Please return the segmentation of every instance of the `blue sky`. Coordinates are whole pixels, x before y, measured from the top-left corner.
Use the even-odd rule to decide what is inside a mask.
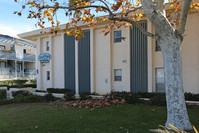
[[[0,32],[1,34],[5,34],[13,36],[17,36],[17,34],[29,31],[36,29],[34,25],[36,21],[37,20],[33,20],[27,19],[27,15],[24,14],[24,15],[20,17],[12,13],[15,11],[19,11],[21,8],[22,3],[21,2],[17,3],[14,2],[14,0],[0,0],[0,19],[1,17],[0,24]]]
[[[0,19],[1,17],[0,24],[0,34],[4,34],[13,36],[17,37],[17,33],[18,34],[30,31],[37,29],[35,26],[35,23],[38,21],[34,19],[27,19],[28,14],[27,16],[28,11],[26,10],[22,12],[22,16],[20,17],[17,15],[13,14],[14,11],[20,11],[23,4],[23,0],[19,0],[19,2],[17,3],[13,1],[15,0],[0,0]],[[62,12],[58,12],[58,18],[62,24],[66,22],[66,17],[63,16],[65,16]],[[48,25],[46,26],[51,26],[49,25]]]

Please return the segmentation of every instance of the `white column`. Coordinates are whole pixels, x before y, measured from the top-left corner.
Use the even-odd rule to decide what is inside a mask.
[[[15,78],[17,78],[17,61],[15,59]]]
[[[42,88],[42,77],[41,70],[42,72],[41,68],[41,64],[39,60],[38,61],[38,57],[41,53],[41,39],[39,38],[37,39],[36,50],[36,62],[37,76],[37,90],[41,90]]]
[[[153,58],[152,54],[153,50],[152,52],[152,46],[153,42],[152,44],[152,38],[150,37],[148,37],[148,92],[152,92],[153,91],[152,87],[153,79],[153,74],[152,59]],[[148,29],[147,30],[152,33],[152,24],[149,19],[148,21],[147,19],[147,23],[148,27],[147,25]]]
[[[53,74],[54,73],[53,70],[53,61],[54,63],[53,59],[54,61],[53,50],[53,42],[52,35],[50,35],[49,38],[50,47],[50,51],[49,51],[51,56],[50,65],[50,75],[51,87],[53,88],[54,87],[54,83]]]
[[[78,98],[79,94],[79,77],[78,64],[78,41],[75,40],[75,86],[76,86],[75,90],[75,94]]]
[[[95,89],[94,91],[94,29],[93,26],[90,30],[90,88],[91,86],[90,90],[91,88],[91,93],[94,93]]]
[[[22,61],[22,75],[24,79],[24,61]]]

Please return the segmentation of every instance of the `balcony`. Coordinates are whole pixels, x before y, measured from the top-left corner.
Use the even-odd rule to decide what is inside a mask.
[[[16,78],[20,79],[24,78],[28,79],[32,79],[36,78],[36,70],[32,69],[26,69],[26,72],[21,72],[23,71],[17,72],[12,72],[10,68],[0,68],[0,79],[18,79]]]
[[[24,61],[31,62],[35,62],[35,57],[37,57],[33,54],[29,54],[25,53],[23,59],[19,59],[16,57],[16,53],[11,51],[8,51],[0,50],[0,59],[11,60]]]

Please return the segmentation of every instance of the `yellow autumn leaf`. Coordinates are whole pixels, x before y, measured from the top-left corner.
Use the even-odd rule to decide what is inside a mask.
[[[54,9],[50,9],[50,12],[53,13]]]
[[[175,4],[170,4],[170,7],[173,7],[174,5]]]

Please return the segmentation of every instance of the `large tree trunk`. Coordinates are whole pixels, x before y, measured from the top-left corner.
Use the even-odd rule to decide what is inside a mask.
[[[166,93],[167,109],[167,119],[166,126],[169,127],[168,124],[169,123],[179,128],[180,129],[187,130],[191,130],[192,126],[189,120],[186,107],[184,95],[183,85],[182,76],[182,68],[181,49],[181,44],[182,42],[180,36],[179,38],[174,35],[175,36],[163,37],[165,38],[158,41],[162,51],[164,59],[165,79],[165,89]]]

